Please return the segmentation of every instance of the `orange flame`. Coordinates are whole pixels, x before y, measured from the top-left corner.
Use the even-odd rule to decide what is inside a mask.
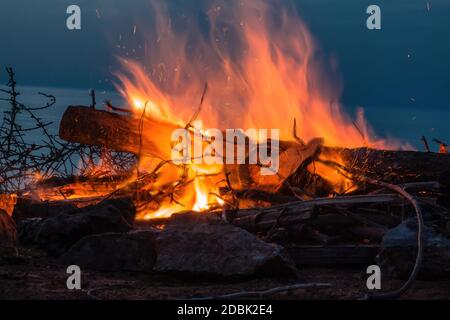
[[[119,57],[122,68],[116,75],[118,80],[117,87],[138,118],[143,116],[184,128],[198,109],[199,101],[206,84],[208,89],[201,106],[201,111],[198,117],[208,128],[279,129],[281,140],[293,140],[293,126],[295,118],[298,130],[297,135],[306,141],[320,136],[328,146],[390,148],[384,141],[374,139],[365,121],[362,111],[358,113],[356,121],[352,121],[342,110],[338,102],[339,94],[338,86],[329,79],[334,79],[325,67],[316,44],[306,26],[291,10],[276,8],[261,0],[245,2],[230,0],[226,6],[214,5],[207,12],[208,28],[201,28],[182,16],[180,25],[174,26],[168,9],[162,2],[152,1],[154,24],[145,37],[147,56],[139,61]],[[143,219],[163,218],[184,210],[204,211],[225,204],[217,192],[224,179],[222,165],[190,165],[178,167],[170,163],[159,168],[156,179],[146,187],[153,198],[170,194],[154,207],[146,205],[140,211],[138,218]],[[344,193],[353,189],[351,182],[333,170],[320,164],[309,169],[330,182],[337,193]],[[162,152],[157,157],[170,151],[170,133],[144,126],[142,135],[148,135]],[[152,172],[161,160],[142,154],[138,164],[140,172]],[[328,154],[324,158],[342,163],[338,155]],[[135,30],[147,30],[141,26]]]
[[[292,127],[295,118],[300,131],[299,135],[305,140],[321,136],[329,146],[355,147],[366,146],[387,148],[384,142],[372,139],[361,112],[358,116],[357,122],[353,122],[343,113],[337,101],[338,95],[323,72],[319,61],[316,57],[319,51],[309,31],[297,16],[282,9],[276,20],[271,16],[268,4],[262,1],[240,2],[231,1],[227,6],[212,6],[208,12],[209,29],[207,36],[199,27],[189,23],[184,32],[177,31],[172,25],[168,8],[152,2],[155,14],[154,39],[149,35],[149,58],[141,63],[120,58],[124,72],[117,74],[119,81],[118,88],[137,113],[141,112],[146,103],[151,117],[177,124],[184,125],[194,113],[206,81],[208,85],[208,92],[203,103],[200,119],[209,127],[226,128],[275,128],[280,130],[280,139],[293,140]],[[200,211],[208,209],[211,201],[221,203],[220,198],[210,196],[216,191],[214,185],[197,176],[203,166],[189,166],[190,175],[194,175],[193,192],[185,191],[182,201],[187,202],[185,208]],[[337,191],[344,192],[351,187],[347,180],[332,170],[318,166],[317,172],[335,185]],[[146,218],[169,215],[179,209],[179,204],[172,204],[161,208],[152,214],[145,214]],[[171,177],[167,181],[175,182],[178,177]]]

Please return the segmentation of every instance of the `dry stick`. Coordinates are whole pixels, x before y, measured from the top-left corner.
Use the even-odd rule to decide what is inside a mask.
[[[364,134],[357,124],[355,123],[357,122],[353,121],[352,122],[353,125],[361,136],[363,140],[363,145],[366,146],[366,139]]]
[[[139,183],[140,169],[140,163],[142,155],[142,146],[143,144],[142,137],[144,126],[144,119],[145,117],[148,100],[145,103],[141,117],[139,121],[138,127],[139,135],[139,146],[137,158],[136,171],[136,186],[135,195],[136,199],[139,199],[139,186],[138,181]]]
[[[208,89],[208,83],[205,83],[204,89],[202,93],[200,102],[198,108],[191,119],[190,120],[187,124],[185,128],[188,129],[192,127],[192,123],[196,120],[198,116],[201,112],[203,107],[203,103],[207,93]]]
[[[354,172],[353,171],[338,163],[332,161],[322,160],[317,160],[320,162],[331,167],[334,167],[345,171],[351,174],[353,179],[357,180],[388,189],[390,189],[398,193],[407,199],[413,206],[415,210],[418,224],[417,242],[418,250],[414,267],[407,281],[398,289],[391,292],[383,293],[379,293],[367,295],[367,299],[391,299],[399,297],[407,290],[408,290],[416,278],[419,272],[423,259],[423,230],[424,226],[422,210],[416,199],[402,188],[396,185],[391,184],[376,180]]]
[[[146,112],[147,105],[148,103],[148,99],[145,103],[142,114],[140,119],[138,128],[139,134],[139,147],[137,163],[136,169],[137,179],[139,176],[139,167],[142,154],[142,146],[143,144],[142,137],[144,125],[144,120]]]
[[[113,105],[112,104],[110,100],[105,100],[104,102],[108,109],[112,110],[113,111],[117,111],[127,113],[132,113],[132,111],[128,109],[124,108],[117,107]]]
[[[306,283],[304,284],[298,284],[279,287],[273,288],[267,290],[261,291],[244,291],[233,293],[217,296],[203,297],[190,299],[193,300],[205,300],[226,299],[235,299],[248,297],[255,296],[262,297],[266,295],[270,295],[282,292],[290,291],[300,289],[310,288],[331,287],[334,285],[330,283]]]
[[[430,150],[428,142],[425,136],[424,137],[423,135],[421,139],[424,145],[426,152],[430,152]]]
[[[293,136],[297,142],[299,142],[302,146],[306,145],[304,141],[299,137],[298,138],[297,131],[297,125],[296,118],[294,118],[293,131]]]

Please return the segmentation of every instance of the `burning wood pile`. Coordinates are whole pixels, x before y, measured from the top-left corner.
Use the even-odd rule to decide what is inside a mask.
[[[424,218],[426,226],[421,226],[420,244],[428,249],[420,262],[424,276],[448,275],[450,222],[449,203],[450,155],[409,151],[387,151],[364,148],[349,149],[326,147],[320,138],[306,143],[299,140],[280,141],[279,174],[275,176],[258,176],[258,164],[225,165],[218,171],[189,178],[189,168],[153,156],[161,152],[157,142],[165,139],[176,126],[149,118],[77,106],[67,108],[60,125],[60,137],[70,143],[132,154],[129,161],[140,161],[148,155],[157,163],[152,171],[144,171],[139,164],[129,165],[131,169],[118,175],[104,173],[73,177],[41,179],[21,194],[1,195],[10,208],[3,206],[12,216],[2,213],[1,235],[2,243],[15,243],[17,238],[22,245],[36,246],[64,262],[98,270],[157,272],[171,272],[201,276],[239,277],[252,275],[295,276],[297,266],[319,265],[372,264],[377,256],[404,277],[414,266],[417,226],[409,218],[417,214],[421,225]],[[189,207],[182,204],[191,186],[196,192]],[[184,171],[176,179],[164,181],[164,175],[179,170]],[[157,128],[154,135],[142,135],[142,128]]]
[[[201,68],[185,56],[184,75],[184,94],[161,89],[158,84],[170,85],[164,66],[149,75],[137,62],[121,60],[127,72],[119,75],[119,89],[129,106],[118,107],[106,102],[107,111],[96,108],[95,95],[91,106],[69,106],[63,115],[59,127],[59,135],[50,135],[48,124],[35,115],[37,111],[18,102],[13,71],[9,70],[10,80],[7,100],[11,106],[0,132],[2,157],[0,164],[1,194],[0,243],[36,247],[62,262],[96,270],[173,273],[199,277],[239,278],[260,275],[279,277],[295,277],[298,268],[314,265],[381,264],[384,270],[409,279],[393,296],[404,292],[417,276],[449,276],[450,269],[450,155],[445,153],[402,151],[401,146],[372,138],[361,113],[356,121],[349,120],[334,102],[334,97],[319,89],[324,81],[317,75],[312,75],[313,41],[299,21],[283,21],[275,33],[262,26],[260,17],[252,15],[244,11],[246,25],[241,40],[248,46],[237,67],[225,58],[210,63],[215,68]],[[220,161],[205,163],[190,155],[185,162],[175,161],[173,155],[177,141],[172,135],[179,130],[184,130],[189,147],[209,150],[209,157]],[[217,149],[218,135],[227,136],[229,124],[247,128],[281,128],[280,136],[253,136],[239,129]],[[181,52],[177,38],[153,52],[153,56],[165,61],[175,52]],[[261,175],[262,170],[271,170],[275,160],[266,162],[260,147],[264,143],[267,158],[276,154],[276,170],[269,175]],[[37,124],[26,129],[18,124],[18,114],[26,114]],[[243,156],[244,161],[225,161],[228,149]],[[43,142],[26,142],[26,132],[41,135]],[[218,130],[205,130],[197,125],[199,118]],[[290,30],[301,31],[303,37],[286,37]],[[194,112],[189,108],[196,99],[198,107]],[[46,96],[50,101],[44,108],[50,108],[55,98]],[[256,140],[258,156],[252,160]],[[196,147],[194,139],[199,137],[201,142]],[[197,46],[206,50],[203,42]]]

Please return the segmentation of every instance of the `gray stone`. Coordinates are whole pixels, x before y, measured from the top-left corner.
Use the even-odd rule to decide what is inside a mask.
[[[65,253],[61,258],[61,262],[68,265],[73,264],[78,265],[82,270],[84,268],[101,271],[120,271],[143,272],[151,272],[156,259],[156,255],[153,236],[153,232],[147,231],[134,231],[127,233],[107,233],[89,236],[80,240]]]
[[[39,226],[34,226],[39,229],[35,240],[38,246],[52,256],[59,256],[65,252],[79,240],[89,235],[99,234],[109,232],[127,232],[131,230],[135,213],[135,208],[131,199],[111,199],[98,204],[79,209],[70,213],[65,213],[43,220]]]
[[[56,216],[62,213],[78,209],[75,205],[68,203],[51,202],[45,201],[44,202],[38,201],[34,201],[28,198],[20,198],[19,196],[13,210],[12,217],[17,224],[18,224],[23,220],[31,218],[46,218]]]
[[[379,255],[379,261],[383,268],[388,274],[402,278],[408,277],[413,268],[417,253],[417,224],[415,219],[409,219],[404,222],[395,228],[387,232],[383,238],[381,251]],[[424,234],[424,257],[419,277],[425,279],[434,279],[450,277],[450,241],[447,237],[436,232],[431,227],[425,227]]]
[[[41,227],[44,220],[43,218],[29,218],[27,219],[22,220],[17,224],[18,234],[18,239],[20,244],[23,245],[31,245],[36,244],[36,239]]]
[[[296,276],[297,270],[294,263],[284,248],[278,245],[267,243],[246,231],[223,221],[215,215],[193,213],[175,216],[172,221],[165,225],[164,229],[156,234],[156,241],[157,259],[154,270],[160,272],[179,273],[194,276],[240,277],[256,275],[262,275],[280,277],[291,277]]]

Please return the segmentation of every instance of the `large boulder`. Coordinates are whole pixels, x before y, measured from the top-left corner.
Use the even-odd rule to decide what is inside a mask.
[[[0,209],[0,245],[7,246],[11,246],[15,244],[17,239],[17,233],[16,226],[14,222],[10,216],[6,213],[6,211]]]
[[[417,254],[417,222],[413,219],[409,219],[404,222],[395,228],[387,232],[383,238],[381,251],[379,255],[379,261],[385,272],[389,275],[405,278],[409,276],[414,265]],[[424,256],[419,275],[420,278],[427,279],[434,279],[450,277],[450,240],[444,235],[438,233],[429,227],[425,227],[424,234]]]
[[[69,213],[65,213],[43,220],[33,227],[37,229],[37,234],[35,238],[36,244],[42,249],[52,256],[59,256],[68,250],[75,243],[86,236],[110,232],[127,232],[131,230],[135,214],[135,208],[131,199],[110,199],[102,202],[98,204],[75,210]]]
[[[29,198],[21,198],[20,196],[17,200],[12,213],[12,217],[17,224],[18,224],[23,220],[30,218],[46,218],[51,217],[67,212],[78,209],[77,207],[71,203],[53,202],[45,201],[43,202],[39,201],[35,201]]]
[[[61,258],[61,262],[71,266],[71,264],[78,265],[82,270],[84,268],[101,271],[120,271],[143,272],[151,272],[156,259],[153,232],[149,231],[134,231],[127,233],[107,233],[88,236],[80,240],[65,253]]]
[[[223,221],[215,215],[193,213],[176,216],[160,231],[155,236],[157,259],[154,270],[160,272],[176,273],[194,276],[231,277],[242,277],[256,275],[262,275],[288,277],[296,276],[297,271],[295,265],[285,249],[279,245],[267,243],[246,231]]]
[[[30,218],[22,220],[17,224],[18,234],[18,239],[20,244],[25,246],[30,245],[35,245],[36,243],[37,236],[39,233],[41,227],[44,220],[45,219],[37,217],[35,218]]]

